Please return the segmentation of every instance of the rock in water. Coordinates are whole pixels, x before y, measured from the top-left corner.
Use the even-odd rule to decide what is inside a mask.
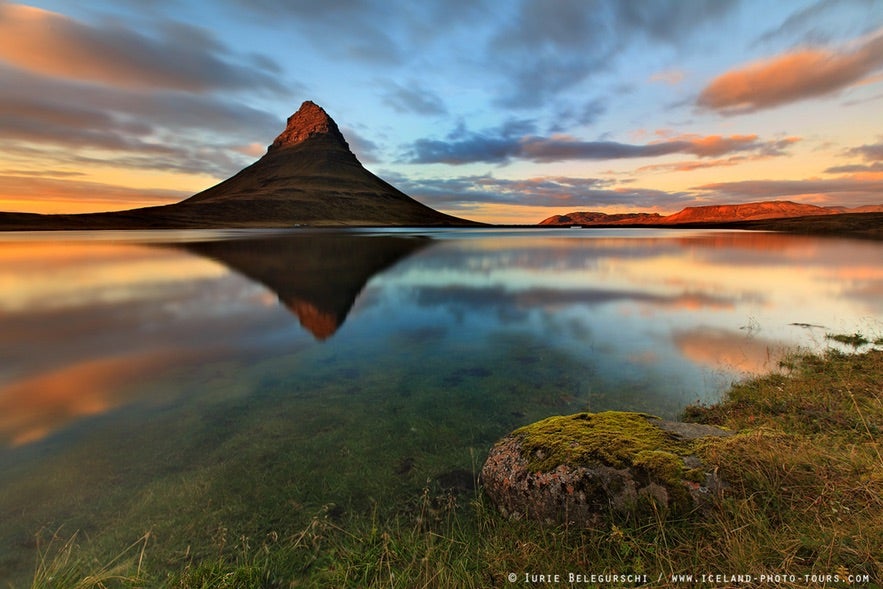
[[[516,430],[501,440],[492,448],[481,472],[481,483],[492,502],[508,517],[533,519],[545,522],[567,522],[588,526],[596,525],[614,516],[637,514],[652,506],[659,510],[676,513],[685,513],[700,505],[704,494],[719,489],[722,484],[713,473],[707,473],[692,452],[696,444],[711,437],[731,435],[727,431],[715,427],[664,421],[646,414],[623,412],[603,412],[551,417]]]

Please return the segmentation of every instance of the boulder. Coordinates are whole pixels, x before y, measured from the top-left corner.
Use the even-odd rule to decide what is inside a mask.
[[[550,417],[514,431],[494,445],[482,469],[480,482],[491,501],[508,517],[593,526],[615,517],[663,511],[678,514],[689,512],[704,504],[709,494],[722,488],[723,482],[712,472],[707,472],[695,454],[697,446],[716,437],[732,435],[728,431],[711,426],[666,421],[641,413],[611,411]]]

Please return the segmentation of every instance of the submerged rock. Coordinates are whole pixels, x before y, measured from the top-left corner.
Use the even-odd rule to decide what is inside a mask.
[[[525,517],[546,522],[570,522],[582,525],[595,525],[613,515],[625,515],[651,508],[676,513],[686,513],[703,503],[705,494],[719,489],[723,484],[714,473],[706,472],[694,452],[697,445],[710,438],[731,435],[727,431],[716,427],[665,421],[645,414],[613,411],[551,417],[516,430],[501,440],[492,448],[481,472],[481,481],[485,491],[493,502],[505,515],[515,518]]]

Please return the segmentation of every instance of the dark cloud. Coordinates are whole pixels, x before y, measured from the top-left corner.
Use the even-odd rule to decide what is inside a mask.
[[[506,83],[501,88],[497,101],[502,106],[513,108],[534,108],[545,104],[560,92],[577,86],[593,75],[613,68],[624,49],[640,41],[662,42],[673,46],[685,42],[700,25],[719,19],[731,11],[737,3],[733,0],[665,0],[653,2],[624,2],[616,0],[602,0],[588,4],[581,0],[559,0],[551,6],[546,0],[523,0],[505,26],[498,30],[488,46],[488,61],[506,76]]]
[[[408,54],[392,33],[407,11],[399,12],[394,20],[382,17],[394,8],[383,2],[367,2],[355,0],[330,0],[322,2],[293,2],[286,0],[227,0],[228,4],[278,29],[286,29],[309,40],[317,49],[334,57],[388,66],[400,64],[407,58]]]
[[[621,34],[626,33],[638,34],[654,40],[676,45],[703,24],[721,19],[741,4],[738,0],[657,0],[652,2],[612,2]]]
[[[857,156],[869,163],[865,164],[852,164],[828,168],[825,172],[829,174],[851,174],[863,172],[883,172],[883,140],[879,143],[873,143],[852,148],[846,150],[846,155],[851,156]]]
[[[704,88],[697,99],[697,106],[727,114],[741,114],[778,106],[806,99],[834,94],[860,81],[883,67],[883,32],[879,32],[853,49],[837,51],[822,49],[799,49],[764,61],[753,63],[720,75]]]
[[[764,43],[781,38],[792,38],[812,44],[828,43],[836,37],[852,36],[869,32],[883,24],[883,14],[880,10],[880,0],[819,0],[815,3],[800,8],[794,12],[777,27],[768,31],[759,37],[758,42]],[[862,19],[846,19],[840,18],[847,6],[865,15]]]
[[[841,173],[846,174],[866,172],[878,172],[883,171],[883,141],[875,144],[867,144],[845,150],[845,155],[854,157],[857,156],[869,163],[865,164],[852,164],[830,167],[825,170],[825,173]]]
[[[0,75],[5,80],[0,89],[0,132],[5,140],[0,149],[8,155],[23,154],[28,147],[48,165],[59,162],[124,166],[132,164],[139,168],[208,173],[224,178],[251,161],[242,155],[242,146],[258,143],[268,144],[285,123],[276,117],[238,102],[208,94],[193,94],[170,91],[141,92],[56,79],[32,74],[0,65]],[[113,154],[100,157],[88,150],[112,150]]]
[[[527,311],[539,309],[558,309],[571,306],[592,307],[622,302],[649,304],[658,307],[698,309],[703,308],[726,309],[734,307],[734,301],[728,298],[706,293],[683,293],[668,295],[655,294],[639,290],[588,288],[546,288],[536,287],[523,290],[512,290],[497,286],[483,287],[453,285],[440,287],[424,286],[415,290],[416,304],[426,307],[441,307],[466,308],[472,311],[481,310],[494,312],[503,317],[523,316]],[[558,257],[550,261],[555,264],[562,262]]]
[[[469,132],[462,126],[449,135],[449,140],[419,139],[412,144],[407,158],[410,163],[443,163],[456,165],[479,162],[504,164],[513,159],[520,159],[538,162],[550,162],[570,160],[607,160],[633,158],[657,157],[674,154],[689,154],[701,158],[719,157],[730,153],[745,152],[760,154],[767,156],[782,155],[789,146],[799,139],[792,137],[762,142],[756,135],[709,136],[685,135],[658,142],[643,144],[629,144],[612,141],[582,141],[567,135],[554,135],[547,137],[519,134],[505,127],[477,132]]]
[[[873,144],[868,144],[849,149],[847,153],[850,155],[856,155],[861,156],[864,160],[874,162],[879,162],[883,161],[883,140],[879,143]]]
[[[343,127],[341,131],[350,147],[351,150],[363,164],[368,163],[378,163],[380,160],[379,155],[380,147],[374,142],[363,136],[351,128]]]
[[[498,179],[488,175],[455,177],[441,180],[431,179],[411,179],[399,174],[385,172],[384,176],[401,190],[427,204],[448,210],[468,210],[484,204],[504,204],[514,206],[533,206],[554,207],[569,210],[582,210],[624,205],[641,209],[661,208],[666,209],[679,208],[693,203],[693,196],[687,193],[670,192],[640,188],[624,188],[609,180],[595,178],[545,177],[516,180]]]
[[[883,162],[875,162],[871,164],[854,164],[830,167],[824,170],[825,173],[834,174],[848,174],[866,172],[883,172]]]
[[[457,165],[477,162],[498,163],[504,163],[517,154],[518,148],[518,139],[491,136],[480,134],[475,134],[468,138],[457,141],[447,141],[428,139],[418,139],[413,143],[409,159],[409,163],[441,163]]]
[[[814,204],[847,204],[851,206],[870,204],[880,204],[883,199],[883,179],[868,179],[844,177],[835,179],[783,180],[755,180],[715,183],[695,187],[691,190],[699,191],[720,202],[748,202],[762,200],[771,200],[797,196],[812,198]]]
[[[205,29],[169,20],[156,22],[152,30],[135,29],[121,24],[117,21],[106,21],[99,24],[84,23],[53,12],[16,4],[0,3],[0,59],[23,69],[55,77],[90,81],[111,86],[154,90],[158,88],[202,92],[213,90],[262,90],[281,95],[285,90],[276,77],[280,68],[267,56],[244,63],[225,45]]]
[[[415,84],[404,86],[394,82],[390,81],[383,84],[388,88],[384,96],[384,101],[399,113],[408,113],[429,116],[438,116],[447,114],[447,108],[439,96]]]
[[[597,98],[577,105],[565,107],[557,111],[555,118],[549,128],[549,133],[561,133],[570,129],[574,126],[589,126],[595,123],[607,110],[608,107],[606,99]]]

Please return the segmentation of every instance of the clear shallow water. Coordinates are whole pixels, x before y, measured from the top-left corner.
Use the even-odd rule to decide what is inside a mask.
[[[883,332],[883,243],[759,233],[633,230],[361,230],[353,231],[241,231],[42,233],[0,235],[0,560],[0,578],[14,578],[33,569],[34,534],[41,529],[82,530],[112,554],[150,530],[164,559],[172,564],[240,538],[291,533],[325,505],[341,517],[402,508],[427,485],[445,486],[478,469],[490,444],[515,427],[554,414],[625,408],[674,418],[688,402],[714,402],[729,383],[751,372],[773,369],[783,348],[827,346],[824,334],[861,332],[876,338]]]

